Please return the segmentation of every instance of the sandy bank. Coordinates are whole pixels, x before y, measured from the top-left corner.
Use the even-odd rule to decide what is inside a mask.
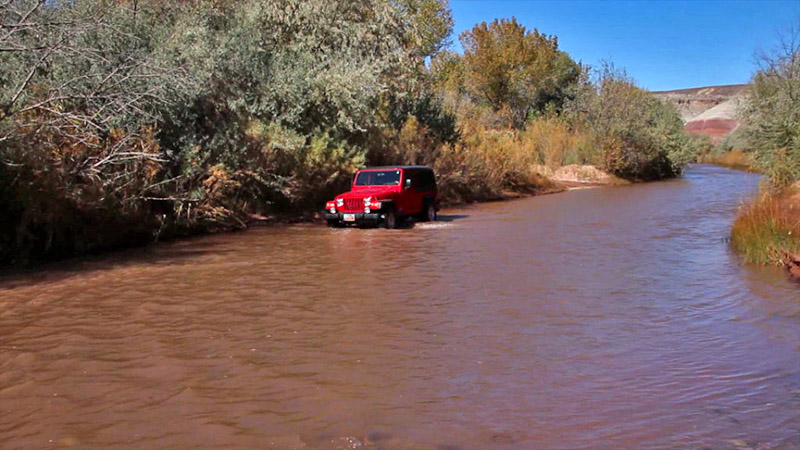
[[[581,188],[599,186],[630,184],[630,182],[603,171],[592,165],[580,165],[574,164],[560,167],[555,170],[547,166],[537,166],[536,169],[539,173],[557,183],[568,188]]]

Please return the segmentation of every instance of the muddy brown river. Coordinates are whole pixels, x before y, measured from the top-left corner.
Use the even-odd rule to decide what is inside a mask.
[[[744,266],[731,253],[725,238],[739,203],[757,190],[759,176],[700,164],[679,180],[622,187],[592,189],[443,211],[440,222],[398,230],[329,229],[316,225],[262,228],[242,233],[190,239],[88,259],[54,264],[30,273],[7,273],[0,281],[0,448],[242,448],[311,449],[372,447],[462,449],[531,448],[800,448],[800,290],[780,269]]]

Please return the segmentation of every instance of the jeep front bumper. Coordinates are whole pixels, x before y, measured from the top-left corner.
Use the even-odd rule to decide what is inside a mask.
[[[353,224],[376,223],[384,219],[385,215],[379,212],[371,213],[354,213],[338,212],[334,213],[326,212],[323,217],[328,221],[333,222],[337,221],[344,224]]]

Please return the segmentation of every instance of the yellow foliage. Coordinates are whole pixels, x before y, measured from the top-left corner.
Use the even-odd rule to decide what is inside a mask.
[[[539,157],[539,162],[553,169],[566,165],[575,164],[596,164],[596,139],[592,134],[574,130],[567,124],[561,120],[553,118],[540,118],[529,123],[526,129],[521,134],[520,139],[524,146]]]
[[[513,129],[495,129],[484,127],[483,122],[486,116],[476,115],[461,122],[462,139],[459,144],[441,150],[435,165],[444,197],[456,201],[470,200],[474,198],[500,198],[509,191],[522,192],[533,192],[550,188],[554,185],[538,173],[539,155],[531,140],[537,137],[536,133],[527,134]]]

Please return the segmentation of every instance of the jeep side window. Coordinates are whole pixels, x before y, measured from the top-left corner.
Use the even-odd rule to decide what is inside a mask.
[[[421,170],[417,176],[418,180],[417,185],[419,190],[423,191],[427,191],[435,189],[435,182],[433,172],[428,170]]]

